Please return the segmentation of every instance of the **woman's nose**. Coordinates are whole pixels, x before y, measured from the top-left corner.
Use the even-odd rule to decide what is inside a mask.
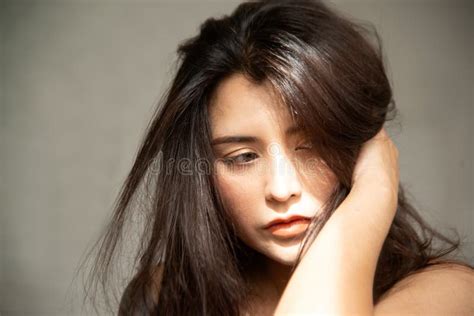
[[[268,164],[269,171],[267,177],[265,192],[266,198],[270,200],[273,199],[282,202],[287,200],[293,196],[299,196],[301,193],[301,184],[297,172],[290,159],[284,155],[279,151],[270,155],[270,160]]]

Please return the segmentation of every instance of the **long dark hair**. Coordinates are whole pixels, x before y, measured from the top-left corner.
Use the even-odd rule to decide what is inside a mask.
[[[212,170],[215,159],[210,142],[210,130],[207,104],[220,81],[234,74],[241,74],[255,84],[270,83],[277,99],[290,110],[293,119],[310,134],[319,156],[336,174],[339,184],[326,204],[324,215],[307,236],[305,244],[311,242],[335,209],[350,192],[352,171],[361,145],[375,135],[386,121],[396,118],[396,108],[390,84],[385,71],[380,38],[372,27],[344,16],[332,7],[319,1],[276,0],[241,3],[230,15],[208,19],[201,25],[199,34],[183,42],[178,49],[178,67],[175,77],[159,103],[116,203],[113,215],[101,238],[92,249],[98,251],[86,286],[88,296],[93,299],[101,288],[108,299],[112,295],[108,286],[117,261],[122,259],[124,243],[135,242],[136,249],[129,257],[129,277],[123,280],[126,290],[121,292],[119,314],[194,315],[238,315],[249,290],[244,274],[257,254],[239,240],[215,184]],[[398,281],[417,270],[447,260],[447,256],[460,247],[459,237],[453,240],[432,229],[409,203],[402,186],[400,186],[397,213],[382,249],[375,276],[373,293],[374,303]],[[130,223],[140,223],[137,236],[132,234]],[[441,242],[436,248],[433,243],[435,239]]]

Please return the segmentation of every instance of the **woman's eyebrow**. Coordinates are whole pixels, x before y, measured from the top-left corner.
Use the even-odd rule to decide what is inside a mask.
[[[238,135],[236,136],[224,136],[216,138],[211,142],[212,146],[219,145],[219,144],[236,143],[254,143],[258,142],[258,138],[253,136],[248,136]]]
[[[231,135],[229,136],[224,136],[218,137],[212,140],[211,145],[213,146],[221,144],[236,143],[255,143],[259,141],[259,138],[254,136],[238,135]],[[295,134],[301,131],[300,127],[295,125],[288,128],[285,132],[288,136]]]

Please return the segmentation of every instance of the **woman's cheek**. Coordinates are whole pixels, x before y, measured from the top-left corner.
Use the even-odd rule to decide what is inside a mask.
[[[222,176],[218,179],[219,191],[230,214],[234,223],[241,234],[248,234],[249,230],[259,225],[259,217],[258,206],[258,192],[260,191],[256,185],[256,181],[247,181],[241,177]]]
[[[303,181],[305,185],[308,189],[311,195],[315,197],[315,199],[323,203],[328,199],[339,182],[337,177],[335,173],[324,164],[315,167],[317,168],[312,168],[303,173]]]

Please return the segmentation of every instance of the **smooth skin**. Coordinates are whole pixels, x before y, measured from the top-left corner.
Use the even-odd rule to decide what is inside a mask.
[[[372,301],[372,289],[377,259],[395,214],[399,180],[398,151],[383,128],[376,136],[364,145],[355,168],[351,192],[331,217],[313,243],[308,249],[300,265],[292,276],[285,290],[274,315],[453,315],[474,315],[474,277],[471,269],[455,265],[446,265],[424,269],[424,273],[417,273],[401,281],[385,295],[375,307]]]
[[[263,86],[255,86],[240,75],[234,75],[219,85],[210,107],[211,122],[214,138],[226,135],[239,135],[256,136],[256,141],[215,145],[217,155],[223,158],[234,157],[244,164],[230,170],[226,164],[219,164],[218,186],[234,217],[240,238],[267,258],[255,280],[255,287],[263,299],[252,302],[251,315],[474,315],[474,278],[472,270],[456,265],[445,264],[424,269],[423,273],[418,272],[395,285],[375,307],[372,301],[372,290],[376,264],[384,240],[395,215],[399,179],[398,150],[383,129],[364,145],[355,167],[351,192],[330,218],[312,244],[306,249],[303,259],[291,277],[288,273],[288,264],[295,260],[300,241],[282,241],[273,238],[261,227],[270,220],[282,214],[303,212],[303,215],[316,216],[318,207],[322,205],[335,183],[334,175],[322,164],[319,177],[308,177],[305,167],[294,172],[281,173],[278,166],[288,166],[291,172],[294,162],[311,156],[311,152],[306,150],[304,134],[285,135],[284,131],[291,125],[284,111],[277,111],[270,90]],[[268,154],[269,145],[276,146],[278,154]]]

